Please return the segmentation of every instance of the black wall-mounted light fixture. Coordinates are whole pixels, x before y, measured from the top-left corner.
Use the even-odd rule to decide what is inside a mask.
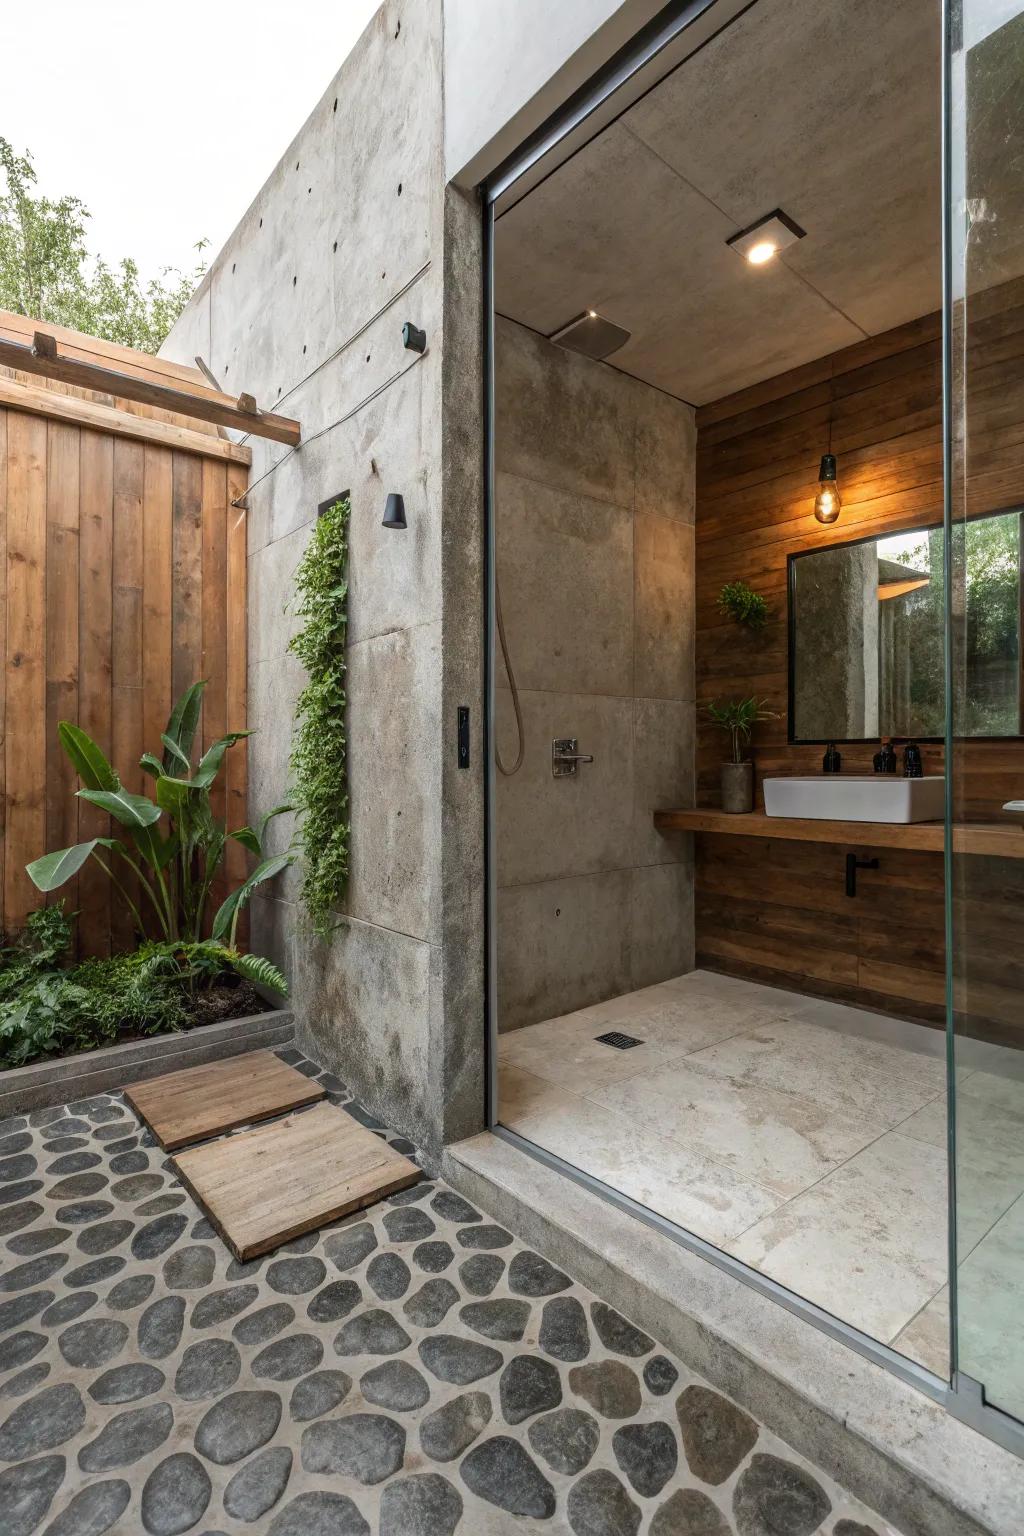
[[[382,526],[389,529],[407,529],[407,522],[403,495],[395,493],[389,493],[387,497]]]
[[[405,322],[402,329],[403,345],[406,349],[413,350],[421,354],[425,351],[427,339],[425,330],[419,328],[410,322]]]

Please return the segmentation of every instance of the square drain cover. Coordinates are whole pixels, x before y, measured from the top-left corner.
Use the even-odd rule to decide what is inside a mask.
[[[625,1050],[635,1047],[644,1042],[619,1031],[611,1031],[594,1038],[597,1042],[606,1044],[616,1049]]]

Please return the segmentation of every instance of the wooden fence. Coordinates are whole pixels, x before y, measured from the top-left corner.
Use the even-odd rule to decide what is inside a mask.
[[[0,793],[4,813],[0,837],[0,924],[11,934],[41,900],[24,867],[38,855],[108,831],[108,819],[73,794],[78,782],[57,741],[58,721],[76,721],[103,746],[128,789],[144,791],[147,782],[137,763],[143,750],[161,751],[160,736],[174,700],[195,679],[207,678],[201,727],[203,745],[246,723],[246,514],[230,504],[246,490],[248,452],[179,418],[40,383],[4,370],[0,381]],[[131,942],[130,925],[101,871],[89,866],[63,892],[78,917],[79,953],[104,955]],[[246,766],[243,744],[229,752],[217,792],[216,810],[236,826],[246,819]],[[122,367],[123,349],[103,349],[107,366]],[[230,843],[233,876],[243,868],[243,849]],[[159,371],[158,359],[139,361]]]

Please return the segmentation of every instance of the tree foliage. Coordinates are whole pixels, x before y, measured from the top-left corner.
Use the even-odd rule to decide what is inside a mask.
[[[206,240],[196,243],[201,259],[192,273],[164,267],[159,277],[144,284],[135,261],[126,256],[113,266],[88,251],[85,232],[90,213],[81,199],[68,194],[53,200],[37,192],[37,177],[30,153],[18,155],[7,140],[0,136],[0,307],[38,320],[67,327],[138,350],[155,353],[190,298],[205,269],[201,256]]]

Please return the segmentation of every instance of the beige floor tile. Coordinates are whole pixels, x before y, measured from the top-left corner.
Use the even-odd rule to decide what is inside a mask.
[[[816,1101],[776,1089],[740,1084],[696,1064],[696,1058],[687,1058],[655,1072],[643,1074],[590,1093],[588,1097],[648,1128],[733,1169],[742,1177],[788,1197],[797,1195],[884,1132],[884,1125],[837,1112]]]
[[[501,1123],[646,1207],[720,1247],[780,1204],[780,1196],[737,1175],[729,1169],[594,1103],[571,1094],[507,1066],[501,1070],[499,1097]]]
[[[581,1094],[647,1070],[655,1070],[667,1066],[675,1053],[645,1043],[628,1050],[619,1050],[596,1041],[588,1030],[571,1027],[536,1035],[535,1030],[547,1030],[547,1025],[527,1027],[502,1037],[499,1060],[565,1087],[567,1091]]]
[[[1024,1420],[1024,1329],[1021,1318],[1022,1276],[1024,1272],[1024,1199],[1018,1200],[992,1228],[959,1266],[958,1307],[959,1369],[985,1384],[987,1399],[1016,1417]]]
[[[984,1384],[988,1399],[1018,1418],[1024,1417],[1024,1333],[1020,1321],[1021,1275],[1024,1271],[1024,1199],[1009,1209],[959,1267],[958,1308],[959,1369]],[[948,1354],[949,1298],[946,1287],[910,1322],[893,1343],[898,1350],[940,1375],[946,1375]]]
[[[897,1351],[941,1377],[949,1379],[949,1321],[948,1288],[944,1287],[911,1321],[891,1342]]]
[[[943,1091],[942,1066],[926,1058],[908,1056],[905,1064],[897,1060],[901,1054],[874,1041],[856,1040],[827,1029],[792,1020],[782,1020],[728,1040],[701,1052],[693,1064],[727,1077],[739,1085],[791,1091],[853,1116],[866,1115],[875,1123],[894,1126]]]
[[[973,1074],[964,1085],[958,1085],[956,1116],[958,1156],[979,1160],[1001,1153],[1013,1155],[1024,1149],[1024,1115],[1017,1115],[987,1101],[984,1094],[965,1092],[978,1074]],[[942,1095],[921,1108],[898,1126],[902,1135],[944,1148],[947,1141],[947,1111],[946,1096]]]
[[[948,1279],[945,1159],[939,1150],[890,1133],[731,1243],[730,1253],[881,1341],[891,1341],[937,1293]]]

